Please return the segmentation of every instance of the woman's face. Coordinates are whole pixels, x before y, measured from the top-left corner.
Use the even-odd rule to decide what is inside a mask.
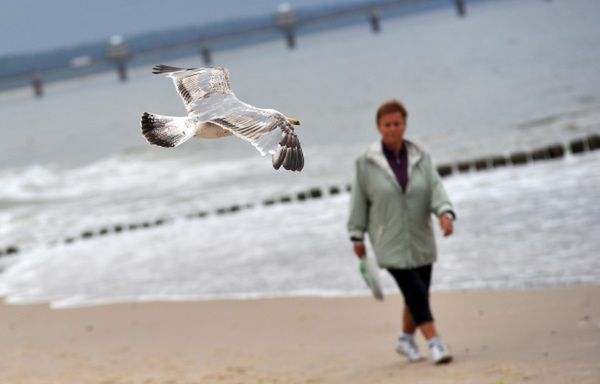
[[[393,144],[402,142],[406,127],[406,123],[404,117],[400,112],[395,112],[391,113],[388,113],[381,116],[378,123],[378,129],[382,137],[382,140],[386,143]]]

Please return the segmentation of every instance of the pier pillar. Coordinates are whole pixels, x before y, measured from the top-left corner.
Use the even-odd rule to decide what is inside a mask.
[[[116,62],[117,72],[119,81],[123,82],[127,81],[128,76],[127,75],[127,70],[126,63],[123,61],[118,61],[120,62]]]
[[[378,34],[381,30],[381,28],[380,13],[378,9],[373,9],[370,11],[369,20],[372,32],[376,34]]]
[[[33,73],[31,76],[31,82],[35,98],[41,98],[43,95],[43,83],[41,78],[38,73]]]
[[[299,20],[297,15],[294,9],[287,3],[284,3],[279,6],[275,16],[275,23],[282,31],[285,37],[287,46],[290,49],[294,49],[296,46],[296,39],[295,28],[297,25]]]
[[[455,0],[455,5],[459,16],[462,17],[466,16],[466,0]]]
[[[203,62],[205,66],[211,66],[212,64],[212,53],[210,49],[205,45],[202,45],[200,51]]]
[[[284,31],[287,47],[290,49],[295,49],[296,47],[296,39],[294,31],[292,28],[285,28]]]
[[[108,44],[106,52],[107,58],[112,61],[116,65],[119,81],[124,82],[128,79],[126,63],[131,55],[131,51],[128,44],[121,36],[115,35],[110,38]]]

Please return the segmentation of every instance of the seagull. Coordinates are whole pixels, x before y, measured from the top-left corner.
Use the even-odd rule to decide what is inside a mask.
[[[153,68],[153,74],[163,74],[172,79],[176,88],[186,107],[187,115],[182,117],[166,116],[145,112],[141,116],[141,126],[142,134],[149,143],[164,147],[176,147],[193,137],[209,139],[214,139],[234,135],[249,142],[264,156],[268,153],[272,155],[272,164],[277,171],[282,165],[284,169],[292,171],[302,171],[304,164],[304,158],[298,137],[294,131],[294,126],[301,123],[296,119],[287,117],[274,109],[261,109],[240,101],[231,89],[228,70],[220,67],[194,68],[180,68],[164,65],[158,65]]]

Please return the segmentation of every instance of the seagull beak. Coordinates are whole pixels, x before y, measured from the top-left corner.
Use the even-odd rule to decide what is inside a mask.
[[[298,119],[294,118],[288,118],[288,122],[293,125],[300,125],[300,121]]]

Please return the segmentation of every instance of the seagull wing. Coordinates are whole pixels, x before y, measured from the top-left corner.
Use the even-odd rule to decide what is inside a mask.
[[[274,168],[279,169],[282,165],[286,169],[294,171],[301,171],[304,165],[304,158],[301,146],[293,127],[282,114],[274,111],[260,109],[241,102],[234,96],[229,97],[235,99],[237,107],[231,108],[229,113],[212,118],[210,122],[219,126],[239,137],[251,143],[263,155],[271,153]]]
[[[190,68],[186,69],[164,65],[158,65],[153,68],[153,74],[164,74],[173,79],[174,84],[186,107],[188,114],[196,111],[198,107],[202,105],[203,100],[207,99],[212,95],[233,95],[229,81],[229,74],[227,69],[218,67],[200,68]]]

